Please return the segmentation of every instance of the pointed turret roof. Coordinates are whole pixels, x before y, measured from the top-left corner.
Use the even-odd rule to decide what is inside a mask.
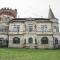
[[[49,10],[48,17],[50,19],[55,19],[55,17],[53,13],[51,8],[49,6]]]

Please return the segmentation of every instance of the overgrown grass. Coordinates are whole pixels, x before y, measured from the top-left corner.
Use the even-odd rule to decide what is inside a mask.
[[[60,60],[60,50],[51,50],[37,49],[26,49],[12,48],[0,48],[0,60]]]

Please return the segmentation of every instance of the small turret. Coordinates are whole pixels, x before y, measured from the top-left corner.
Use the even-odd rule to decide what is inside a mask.
[[[7,8],[3,8],[1,9],[0,10],[0,17],[2,15],[13,16],[11,17],[16,18],[17,14],[17,9],[13,9],[15,10]]]

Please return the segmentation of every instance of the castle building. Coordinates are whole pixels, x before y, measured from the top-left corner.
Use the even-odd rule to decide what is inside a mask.
[[[59,24],[58,20],[54,15],[50,7],[49,9],[48,18],[19,18],[15,17],[17,16],[17,11],[18,10],[14,9],[15,10],[7,8],[3,8],[1,9],[0,10],[0,47],[11,47],[26,48],[58,48],[60,43],[59,36]]]

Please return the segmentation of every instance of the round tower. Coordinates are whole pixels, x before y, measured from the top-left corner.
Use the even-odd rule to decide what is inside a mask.
[[[5,8],[1,8],[0,11],[0,16],[9,16],[15,18],[16,18],[17,14],[17,9],[12,10],[14,9]]]

